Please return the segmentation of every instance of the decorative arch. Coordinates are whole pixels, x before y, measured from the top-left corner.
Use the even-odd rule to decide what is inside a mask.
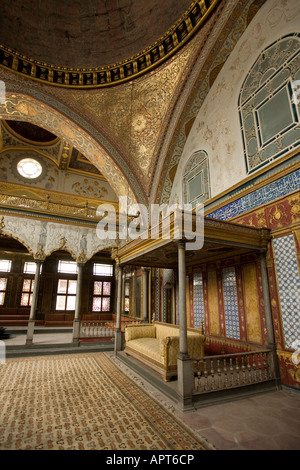
[[[107,151],[99,144],[95,138],[69,118],[50,106],[31,96],[19,93],[6,92],[6,100],[5,105],[0,107],[0,118],[7,120],[16,120],[27,121],[38,126],[41,126],[73,145],[89,159],[94,166],[98,168],[114,190],[118,196],[127,196],[129,204],[136,203],[137,199],[134,191],[129,180],[113,160]]]
[[[2,234],[9,238],[13,239],[17,241],[23,245],[27,250],[29,254],[33,257],[34,257],[34,254],[32,250],[29,245],[25,242],[21,238],[14,234],[12,234],[6,231],[5,229],[4,216],[1,216],[0,221],[0,234]]]

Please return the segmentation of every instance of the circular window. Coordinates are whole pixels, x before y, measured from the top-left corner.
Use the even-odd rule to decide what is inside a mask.
[[[20,175],[26,178],[30,179],[34,179],[40,176],[42,172],[42,167],[40,163],[36,160],[32,158],[25,158],[21,160],[20,160],[18,164],[17,165],[17,169]]]

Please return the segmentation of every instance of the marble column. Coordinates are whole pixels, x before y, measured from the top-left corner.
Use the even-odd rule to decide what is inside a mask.
[[[33,343],[33,339],[35,322],[36,314],[36,310],[38,298],[40,279],[41,272],[41,268],[43,261],[41,260],[35,260],[36,267],[35,271],[34,286],[32,297],[30,312],[29,322],[28,323],[27,332],[26,345],[30,345]]]
[[[73,344],[78,345],[79,345],[80,331],[80,323],[81,307],[82,295],[83,275],[84,263],[77,262],[77,266],[78,270],[77,275],[77,284],[76,297],[75,312],[73,324]]]
[[[118,265],[117,264],[116,268],[118,272],[117,277],[117,314],[116,325],[115,338],[114,349],[115,353],[122,350],[122,341],[121,320],[122,298],[122,266]]]
[[[178,273],[179,295],[178,310],[179,308],[179,352],[177,360],[178,388],[178,393],[181,398],[183,409],[192,409],[192,363],[188,353],[187,331],[186,298],[186,272],[185,249],[185,243],[181,241],[178,244]]]
[[[150,268],[143,268],[143,323],[149,323],[149,276]]]

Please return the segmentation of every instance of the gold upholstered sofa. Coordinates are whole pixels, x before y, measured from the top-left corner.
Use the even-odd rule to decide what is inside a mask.
[[[177,358],[179,351],[179,327],[176,325],[158,322],[154,322],[150,324],[132,324],[125,327],[125,347],[124,352],[129,355],[137,359],[161,374],[165,381],[169,381],[172,377],[177,376]],[[204,348],[205,336],[200,330],[189,328],[187,336],[188,340],[188,353],[190,357],[200,357],[204,356]]]

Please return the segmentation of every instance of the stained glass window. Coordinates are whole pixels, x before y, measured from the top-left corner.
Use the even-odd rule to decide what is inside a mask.
[[[58,282],[56,302],[56,310],[62,310],[71,311],[75,310],[76,300],[77,284],[77,280],[73,280],[59,279]]]
[[[105,295],[110,296],[111,294],[111,282],[103,282],[103,295]]]
[[[109,312],[110,310],[111,300],[110,295],[111,297],[111,284],[113,283],[106,281],[94,281],[93,290],[92,312]]]
[[[94,297],[93,299],[93,303],[92,308],[93,312],[101,312],[101,297]]]
[[[299,97],[300,73],[299,63],[300,51],[300,34],[290,34],[274,42],[262,52],[248,74],[243,84],[239,98],[239,113],[247,172],[250,173],[299,146],[300,142],[300,130],[299,126],[300,116],[300,101]]]
[[[194,153],[193,154],[188,161],[185,167],[183,177],[183,204],[192,204],[193,207],[195,207],[199,204],[204,203],[210,196],[210,184],[209,165],[208,156],[205,151],[201,150]]]
[[[20,305],[24,307],[26,307],[31,306],[32,296],[32,295],[34,288],[34,279],[30,279],[24,278],[26,279],[23,279],[22,289]]]
[[[95,281],[94,284],[94,295],[101,295],[102,293],[102,282],[100,281]]]

